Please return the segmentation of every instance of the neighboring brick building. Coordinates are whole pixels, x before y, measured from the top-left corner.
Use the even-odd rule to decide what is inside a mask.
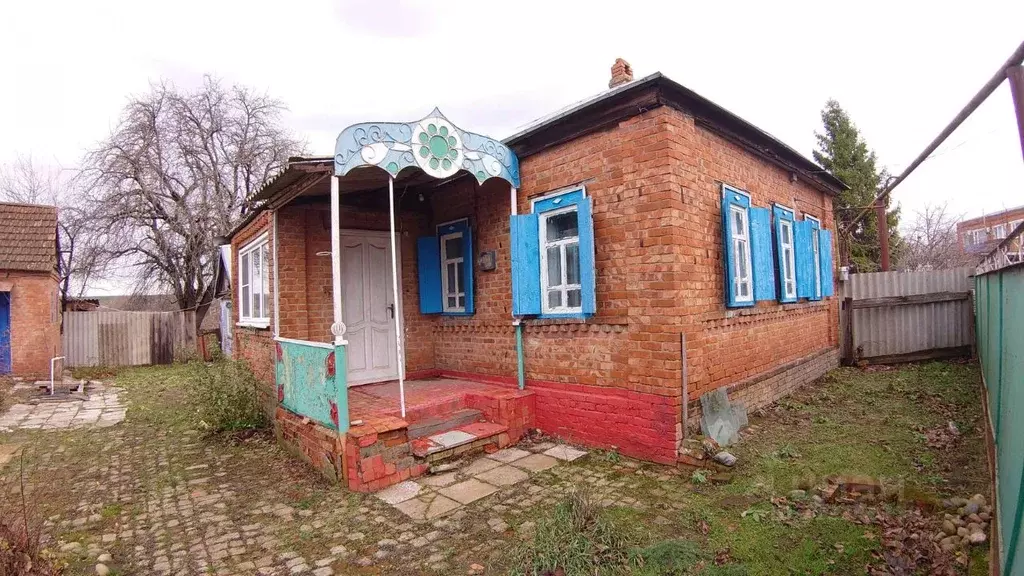
[[[1024,222],[1024,205],[975,218],[961,221],[957,223],[957,234],[959,243],[965,254],[974,258],[979,261],[990,253],[1020,225]],[[1018,237],[1009,246],[1008,257],[1021,261],[1021,254],[1024,250],[1024,242]]]
[[[833,294],[832,196],[845,185],[773,137],[658,73],[634,82],[627,64],[617,60],[610,89],[535,123],[488,150],[499,160],[508,148],[515,152],[504,179],[479,172],[435,180],[421,171],[393,168],[400,285],[398,303],[392,298],[387,235],[364,231],[388,231],[388,172],[362,167],[340,175],[341,283],[344,329],[347,385],[406,377],[407,418],[383,426],[369,420],[367,407],[394,396],[381,383],[347,389],[348,412],[358,447],[321,449],[341,451],[348,462],[329,466],[355,489],[373,489],[418,473],[418,461],[384,456],[384,472],[375,473],[378,436],[364,442],[367,427],[390,434],[406,425],[414,456],[417,419],[437,418],[439,409],[417,411],[416,381],[438,377],[493,384],[496,390],[514,390],[518,379],[526,386],[485,415],[509,428],[507,444],[523,424],[574,441],[664,463],[674,462],[685,431],[684,412],[695,423],[701,394],[725,386],[751,409],[767,404],[837,365],[838,303]],[[331,181],[346,155],[295,160],[255,197],[265,207],[232,235],[236,308],[235,357],[247,358],[267,384],[277,383],[277,398],[285,398],[281,380],[296,361],[273,342],[312,341],[326,350],[333,339]],[[323,436],[298,434],[287,399],[277,413],[285,438],[313,461]],[[363,158],[386,166],[371,148],[392,125],[359,125]],[[395,357],[392,310],[401,310],[404,364]],[[409,154],[455,153],[442,145],[435,149],[431,130]],[[416,125],[447,135],[447,120],[436,113]],[[345,430],[348,421],[333,414],[319,421]],[[390,142],[378,153],[407,150]],[[435,383],[429,386],[435,398],[446,389]],[[334,353],[329,354],[327,372],[333,379]],[[452,400],[451,410],[471,404]],[[453,129],[467,141],[475,137]]]
[[[59,294],[57,268],[57,209],[52,206],[0,203],[0,375],[9,373],[17,376],[42,377],[49,374],[51,358],[61,355]]]

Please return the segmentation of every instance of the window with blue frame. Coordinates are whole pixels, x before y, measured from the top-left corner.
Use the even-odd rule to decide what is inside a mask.
[[[791,209],[776,203],[773,207],[773,214],[775,221],[776,252],[778,261],[777,265],[779,273],[779,301],[788,303],[797,301],[797,274],[795,256],[794,232],[795,212]]]
[[[758,301],[775,299],[775,277],[774,252],[771,240],[771,212],[766,208],[752,207],[749,194],[724,183],[722,189],[722,207],[725,269],[726,303],[729,307],[751,307]]]
[[[474,314],[473,291],[473,258],[472,233],[467,219],[463,219],[438,225],[434,236],[420,237],[417,241],[420,311],[424,314],[469,315]]]
[[[593,223],[591,199],[586,196],[584,188],[577,188],[544,196],[533,200],[531,214],[511,215],[513,303],[513,314],[518,316],[563,317],[586,317],[596,312]]]
[[[815,217],[804,213],[804,219],[794,223],[794,234],[797,275],[797,297],[815,301],[834,294],[834,285],[831,232],[821,228],[820,221]]]

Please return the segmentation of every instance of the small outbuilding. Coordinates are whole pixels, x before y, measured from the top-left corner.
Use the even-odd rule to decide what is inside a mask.
[[[41,377],[49,374],[51,359],[61,355],[60,325],[61,321],[59,280],[58,271],[57,208],[53,206],[6,203],[0,203],[0,375],[11,375],[27,377]]]

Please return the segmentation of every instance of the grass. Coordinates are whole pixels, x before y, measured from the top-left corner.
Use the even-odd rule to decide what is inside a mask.
[[[826,504],[810,512],[806,503],[795,506],[782,499],[795,489],[810,490],[832,475],[866,475],[882,479],[885,485],[899,487],[897,503],[860,504],[859,514],[902,514],[914,501],[988,493],[977,367],[969,364],[932,363],[879,370],[840,369],[751,419],[752,428],[739,445],[730,448],[740,462],[729,485],[712,485],[701,471],[658,481],[627,460],[611,462],[604,453],[582,460],[569,482],[588,482],[587,470],[629,483],[629,494],[643,505],[639,509],[614,507],[599,512],[603,532],[597,535],[575,529],[565,516],[569,501],[542,513],[547,531],[517,547],[517,574],[538,574],[561,566],[568,574],[748,574],[752,576],[782,574],[864,574],[866,566],[875,564],[882,548],[880,528],[851,515],[852,505]],[[927,445],[925,432],[947,425],[952,420],[962,433],[954,447],[938,448]],[[988,570],[985,547],[970,550],[970,574],[981,574]],[[620,546],[612,564],[592,551]],[[523,569],[522,557],[534,559]]]
[[[554,497],[505,520],[512,525],[535,522],[534,534],[525,541],[519,531],[495,535],[485,523],[496,511],[470,508],[467,519],[444,538],[464,537],[433,550],[426,547],[397,556],[378,568],[395,573],[413,573],[429,554],[442,553],[452,573],[464,573],[471,563],[485,564],[489,574],[543,574],[561,567],[566,575],[686,575],[863,574],[882,547],[879,527],[857,522],[850,505],[824,505],[808,514],[806,500],[798,506],[779,500],[795,488],[809,490],[835,474],[871,475],[902,488],[903,501],[862,507],[900,515],[910,500],[988,494],[977,367],[969,364],[934,363],[874,371],[841,368],[751,419],[752,426],[741,443],[729,449],[740,458],[730,484],[713,484],[710,474],[679,473],[675,469],[634,461],[616,452],[593,451],[588,457],[558,466],[508,490],[526,490],[527,485],[541,486]],[[316,559],[334,544],[325,534],[358,531],[366,535],[359,543],[341,540],[357,556],[374,554],[373,542],[399,535],[374,519],[400,512],[378,508],[375,499],[323,483],[262,434],[244,442],[208,433],[196,422],[198,396],[193,393],[194,366],[177,365],[119,370],[114,382],[131,408],[124,424],[110,429],[64,432],[16,432],[0,436],[0,442],[23,442],[30,465],[39,466],[38,498],[41,517],[58,514],[67,519],[98,513],[102,521],[80,528],[67,527],[54,535],[67,541],[94,538],[146,512],[145,498],[181,486],[194,477],[230,470],[212,482],[239,496],[225,514],[243,516],[253,503],[287,504],[296,510],[294,522],[274,521],[274,536],[291,549]],[[85,496],[61,487],[107,485],[104,467],[114,453],[121,458],[120,476],[133,478],[129,500],[109,501],[107,492],[95,492],[84,509]],[[951,448],[930,447],[927,434],[952,422],[962,434]],[[971,550],[970,575],[987,573],[984,547]],[[90,574],[92,564],[75,561],[68,573]],[[299,529],[316,518],[327,524],[311,532]],[[113,566],[125,574],[147,572],[127,565]],[[191,472],[189,467],[203,462],[210,468]],[[128,544],[114,558],[128,558]],[[61,450],[59,460],[47,457],[55,449]],[[488,544],[493,553],[473,552]],[[517,497],[504,495],[506,508]]]

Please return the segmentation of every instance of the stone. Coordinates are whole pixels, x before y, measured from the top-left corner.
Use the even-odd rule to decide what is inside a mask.
[[[571,462],[587,454],[587,452],[565,445],[560,445],[545,451],[544,454],[561,460]]]
[[[110,570],[107,565],[102,563],[98,563],[95,567],[95,573],[99,576],[106,576],[110,574]]]
[[[795,489],[789,492],[789,500],[804,500],[806,497],[806,491],[799,489]]]
[[[431,441],[445,448],[449,448],[463,444],[474,440],[476,436],[460,430],[450,430],[450,431],[428,437]]]
[[[476,478],[483,481],[496,486],[508,486],[513,485],[528,479],[529,475],[522,471],[511,466],[505,465],[477,475]]]
[[[419,483],[409,480],[407,480],[388,487],[376,493],[375,496],[382,501],[388,504],[393,505],[400,503],[415,497],[420,493],[421,487]]]
[[[987,535],[983,532],[979,531],[971,533],[968,537],[968,540],[970,544],[978,545],[984,543],[987,539]]]
[[[332,568],[328,566],[318,568],[313,571],[314,576],[332,576],[334,573]]]
[[[960,537],[965,537],[969,536],[970,533],[968,529],[964,527],[958,527],[957,529],[957,533],[956,535]]]
[[[442,495],[461,504],[468,504],[496,492],[497,488],[494,486],[480,481],[475,478],[470,479],[439,490]]]
[[[530,453],[524,450],[516,448],[506,448],[486,457],[507,464],[530,455]]]
[[[342,545],[335,545],[330,550],[330,554],[337,556],[344,556],[348,554],[348,551],[346,547]]]
[[[484,566],[476,563],[470,565],[469,570],[469,574],[473,575],[482,574],[486,568]]]
[[[552,468],[558,464],[558,460],[550,456],[542,454],[532,454],[516,461],[512,465],[527,471],[534,473],[543,471]]]
[[[367,567],[373,565],[373,561],[371,558],[363,556],[356,560],[356,564],[362,567]]]
[[[102,563],[108,563],[112,561],[112,557],[111,554],[107,553],[102,553],[104,554],[100,554],[97,558],[97,562]]]
[[[76,552],[82,549],[83,545],[79,542],[70,542],[60,546],[59,550],[66,553],[69,552]]]
[[[411,499],[396,505],[396,508],[414,520],[427,520],[439,517],[458,508],[460,503],[442,495],[437,495],[429,499],[423,497]]]
[[[972,501],[963,506],[962,511],[964,515],[969,515],[978,513],[980,509],[980,504]]]
[[[957,531],[957,527],[955,526],[953,522],[947,519],[943,521],[942,528],[943,532],[948,535],[955,535]]]
[[[385,548],[389,548],[397,546],[398,542],[393,539],[382,539],[376,544],[380,547]]]

